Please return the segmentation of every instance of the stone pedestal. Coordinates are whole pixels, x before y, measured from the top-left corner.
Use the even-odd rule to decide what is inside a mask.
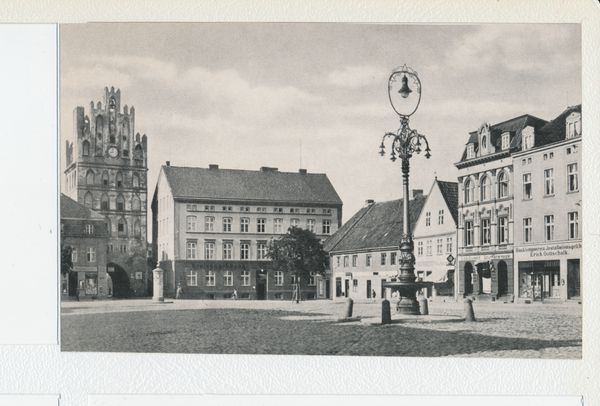
[[[157,268],[153,270],[153,301],[164,302],[164,272],[161,268]]]

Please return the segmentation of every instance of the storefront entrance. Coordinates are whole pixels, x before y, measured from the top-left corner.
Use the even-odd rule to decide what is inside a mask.
[[[519,273],[520,283],[519,296],[522,298],[531,298],[536,301],[553,298],[560,298],[560,287],[561,283],[560,274],[560,265],[559,261],[532,261],[528,262],[519,262]]]
[[[581,297],[580,278],[580,260],[578,259],[567,260],[567,290],[569,299],[578,299]]]

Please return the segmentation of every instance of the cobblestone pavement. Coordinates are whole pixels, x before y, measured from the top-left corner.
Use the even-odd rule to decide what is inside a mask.
[[[175,353],[260,354],[448,357],[509,358],[548,358],[581,359],[582,341],[581,306],[572,304],[530,305],[474,302],[477,323],[449,321],[442,322],[380,325],[381,301],[354,302],[354,315],[356,319],[349,322],[339,322],[345,306],[344,301],[309,301],[298,304],[278,301],[203,301],[181,300],[160,304],[147,300],[118,300],[94,302],[66,302],[62,304],[62,351],[155,352]],[[463,303],[449,302],[443,303],[431,302],[428,307],[431,315],[463,316]]]

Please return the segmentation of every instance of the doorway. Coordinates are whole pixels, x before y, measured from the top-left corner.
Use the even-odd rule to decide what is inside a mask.
[[[266,275],[262,274],[258,274],[256,280],[256,295],[257,300],[265,300],[266,298]]]
[[[571,298],[578,299],[581,297],[580,278],[580,259],[572,259],[567,261],[567,290],[568,298],[571,299]]]
[[[347,278],[345,281],[345,297],[347,298],[349,297],[350,283],[350,282]]]
[[[507,265],[505,261],[499,261],[497,267],[498,292],[498,296],[506,295],[508,292],[508,284]]]
[[[371,284],[371,280],[367,280],[366,283],[366,295],[367,299],[370,299],[372,297],[371,290],[372,292]]]
[[[473,267],[471,263],[467,262],[464,267],[464,292],[467,296],[468,295],[473,293],[473,286],[472,279]]]
[[[326,299],[330,299],[330,281],[328,278],[325,282],[325,287],[326,285],[325,292]]]

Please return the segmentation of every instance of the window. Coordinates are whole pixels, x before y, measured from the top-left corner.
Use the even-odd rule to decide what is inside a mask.
[[[250,244],[246,243],[241,243],[240,246],[240,259],[243,260],[248,260],[250,255]]]
[[[474,184],[471,180],[467,180],[465,184],[465,204],[468,204],[473,202],[474,198]]]
[[[437,247],[436,253],[437,255],[441,255],[443,252],[443,239],[437,239]]]
[[[551,152],[549,154],[549,159],[553,159],[554,158],[554,154],[555,153]]]
[[[85,233],[88,234],[93,234],[93,231],[94,229],[93,225],[89,224],[86,225]]]
[[[215,207],[214,206],[210,206],[206,205],[205,207],[205,211],[215,211]]]
[[[249,227],[250,219],[248,218],[241,218],[240,221],[240,232],[245,233],[249,232]]]
[[[546,241],[550,241],[554,240],[554,216],[552,215],[548,215],[544,217],[545,221],[545,233]]]
[[[417,251],[417,255],[420,256],[424,255],[423,254],[423,241],[419,241],[417,245],[418,245]]]
[[[250,211],[250,207],[240,207],[240,212],[248,212]]]
[[[195,216],[187,216],[186,226],[186,230],[189,231],[196,231],[197,217]]]
[[[482,178],[481,185],[481,199],[482,201],[486,201],[491,199],[491,182],[490,177],[486,176]]]
[[[487,149],[487,137],[485,136],[483,136],[481,141],[482,147],[482,149]]]
[[[242,286],[250,286],[250,271],[242,271],[242,276],[241,274],[242,280]]]
[[[468,246],[473,246],[474,244],[474,234],[473,223],[472,221],[468,221],[466,222],[465,223],[465,245]]]
[[[528,133],[530,134],[523,134],[523,150],[527,150],[532,148],[534,146],[533,141],[534,143],[533,137],[533,133]]]
[[[307,230],[308,230],[314,233],[315,231],[315,220],[311,219],[308,219],[307,222]]]
[[[279,234],[283,233],[283,219],[274,219],[274,232],[275,234]]]
[[[196,259],[197,257],[197,242],[195,241],[187,241],[186,246],[186,259]]]
[[[140,199],[136,196],[135,195],[132,199],[131,207],[132,211],[140,211],[141,207],[141,203]]]
[[[223,218],[223,232],[231,232],[232,219],[230,218]]]
[[[119,236],[126,236],[127,232],[127,224],[125,219],[123,218],[121,218],[118,223],[118,232]]]
[[[568,183],[568,192],[574,192],[578,191],[578,174],[577,163],[575,163],[567,165]]]
[[[139,177],[137,173],[134,173],[132,177],[132,187],[134,188],[138,188],[139,186]]]
[[[490,219],[483,219],[481,220],[482,238],[482,244],[491,244]]]
[[[545,195],[547,196],[554,195],[554,185],[553,172],[553,168],[544,170],[545,188]]]
[[[446,237],[446,253],[452,253],[453,249],[453,239],[452,237],[448,237],[447,239]]]
[[[127,246],[126,244],[122,244],[120,245],[119,246],[119,252],[126,253],[127,251]]]
[[[267,259],[267,247],[266,243],[258,243],[257,246],[257,258],[258,260]]]
[[[275,285],[278,286],[282,286],[283,284],[284,279],[282,271],[276,271],[275,274]]]
[[[570,212],[569,214],[568,212],[569,230],[569,239],[575,239],[579,238],[578,235],[578,212]]]
[[[86,261],[89,262],[95,262],[96,260],[96,248],[94,247],[88,247],[86,253]]]
[[[508,229],[508,218],[506,217],[499,217],[498,220],[498,243],[501,244],[506,244],[509,242]]]
[[[139,221],[137,219],[134,223],[134,235],[137,237],[141,236],[141,226]]]
[[[371,254],[366,254],[366,266],[369,267],[371,266],[371,258],[372,258]]]
[[[567,148],[566,149],[566,154],[569,155],[571,154],[571,148],[569,147]]]
[[[355,292],[359,291],[358,290],[358,281],[357,279],[353,279],[353,287],[352,291]]]
[[[214,243],[210,242],[206,242],[205,245],[205,256],[204,254],[205,260],[214,260]]]
[[[352,267],[357,267],[358,255],[353,255],[352,258]]]
[[[109,177],[107,171],[103,172],[102,179],[103,186],[109,186]]]
[[[543,154],[543,160],[547,160],[548,158],[548,154]]]
[[[116,207],[118,211],[124,211],[125,202],[124,199],[123,195],[119,195],[116,200]]]
[[[116,187],[123,187],[123,176],[121,172],[119,171],[116,176]]]
[[[226,242],[224,244],[223,242],[222,259],[225,260],[231,260],[232,258],[232,243]]]
[[[443,225],[444,219],[444,210],[439,210],[438,215],[438,225]]]
[[[205,276],[206,286],[215,286],[215,271],[209,270],[208,272],[207,270]]]
[[[296,275],[291,275],[290,278],[291,284],[294,285],[297,283],[296,279]]]
[[[427,240],[426,250],[426,254],[427,256],[431,256],[432,254],[432,240]]]
[[[532,199],[532,189],[531,178],[531,174],[524,174],[523,177],[523,199],[526,200]]]
[[[275,207],[274,209],[273,207],[273,212],[276,213],[283,213],[283,208],[279,208]]]
[[[86,178],[86,184],[89,185],[94,185],[94,173],[91,169],[87,171]]]
[[[311,270],[309,278],[309,282],[308,284],[313,286],[316,285],[316,272],[312,271]]]
[[[290,226],[293,227],[299,227],[299,219],[291,219],[290,222]]]
[[[345,268],[349,266],[349,258],[348,256],[344,256],[343,263]]]
[[[396,252],[392,252],[390,256],[390,265],[395,265],[396,263],[397,254]]]
[[[339,269],[340,265],[340,256],[336,256],[336,267],[338,267]]]
[[[467,146],[467,159],[475,158],[474,157],[474,146],[471,144]]]
[[[75,263],[78,261],[78,252],[77,247],[72,247],[72,251],[71,258],[72,262]]]
[[[505,150],[509,148],[510,142],[510,134],[508,133],[506,133],[502,135],[502,147],[501,145],[502,150]]]
[[[205,231],[208,232],[213,232],[214,230],[214,217],[205,217]]]
[[[91,193],[89,192],[85,194],[84,202],[85,206],[91,209],[92,207],[93,209],[93,197]]]
[[[430,226],[431,214],[431,212],[426,212],[426,224],[424,225],[429,226]]]
[[[386,265],[387,261],[387,254],[385,253],[381,253],[381,260],[380,264],[383,266]]]
[[[90,144],[87,140],[83,142],[83,156],[89,156],[90,154]]]
[[[331,221],[329,220],[323,220],[322,223],[322,233],[327,235],[330,234],[331,230]]]
[[[101,209],[104,210],[109,210],[110,206],[109,201],[109,196],[105,193],[104,193],[101,198]]]
[[[530,218],[524,218],[523,220],[524,238],[524,242],[532,242],[532,219]]]
[[[232,211],[232,207],[230,206],[223,206],[222,208],[222,212],[223,211],[231,212]]]
[[[233,272],[231,271],[224,271],[223,275],[224,279],[224,286],[233,286]]]
[[[260,233],[265,233],[266,223],[266,219],[262,218],[258,218],[260,219],[257,219],[257,232]]]
[[[498,197],[500,198],[504,198],[509,196],[509,185],[508,176],[505,172],[501,172],[498,178]]]
[[[187,270],[187,286],[197,286],[197,271],[195,270]]]

